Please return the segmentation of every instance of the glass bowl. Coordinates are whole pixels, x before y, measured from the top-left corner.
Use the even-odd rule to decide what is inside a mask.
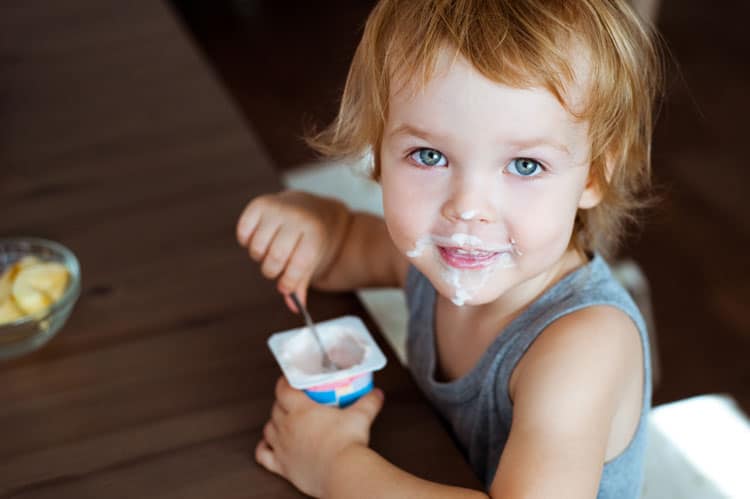
[[[24,237],[0,238],[0,275],[11,265],[25,256],[33,256],[44,262],[57,262],[63,264],[69,272],[67,286],[61,297],[44,310],[0,325],[0,360],[13,358],[41,347],[59,331],[69,316],[80,294],[81,284],[80,268],[77,258],[69,249],[58,243],[40,238]]]

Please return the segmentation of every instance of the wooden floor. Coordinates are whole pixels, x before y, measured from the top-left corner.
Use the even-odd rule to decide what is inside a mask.
[[[645,229],[630,239],[622,254],[635,258],[642,266],[651,284],[662,376],[654,396],[656,404],[704,393],[730,393],[750,414],[750,266],[747,255],[750,244],[750,169],[747,165],[748,126],[745,121],[750,114],[750,34],[743,21],[750,15],[750,3],[734,0],[709,5],[699,0],[663,0],[658,24],[672,57],[667,94],[658,125],[654,149],[654,172],[663,202],[646,216]],[[370,0],[329,0],[325,2],[227,1],[173,0],[175,7],[249,122],[253,124],[277,167],[284,170],[315,158],[299,139],[306,127],[325,124],[336,113],[337,99],[364,20],[374,2]]]

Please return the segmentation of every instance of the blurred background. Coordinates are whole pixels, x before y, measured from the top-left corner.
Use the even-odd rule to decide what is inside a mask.
[[[644,228],[632,235],[620,254],[638,262],[650,284],[661,375],[653,399],[658,404],[706,393],[728,393],[750,414],[750,266],[747,253],[750,246],[750,169],[747,165],[750,106],[750,39],[744,22],[750,14],[750,3],[738,0],[726,0],[719,5],[693,0],[662,0],[656,22],[670,58],[666,95],[656,129],[653,158],[655,182],[663,201],[644,216]],[[173,8],[262,142],[281,174],[317,160],[301,139],[306,129],[327,124],[335,114],[348,67],[366,17],[375,2],[371,0],[286,1],[172,0]]]

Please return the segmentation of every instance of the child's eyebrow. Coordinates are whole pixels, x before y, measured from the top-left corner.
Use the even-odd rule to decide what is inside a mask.
[[[538,138],[499,141],[516,149],[523,150],[532,149],[536,147],[546,147],[554,149],[568,156],[573,156],[567,146],[551,138],[540,137]],[[440,138],[443,135],[432,133],[409,124],[401,124],[387,134],[391,137],[402,135],[410,135],[430,141]]]
[[[536,147],[546,147],[554,149],[568,156],[572,156],[571,152],[564,144],[548,138],[536,138],[528,140],[517,140],[506,142],[510,145],[520,150],[532,149]]]
[[[434,134],[409,124],[401,124],[388,133],[388,136],[393,137],[399,135],[409,135],[428,140],[439,138],[441,137],[441,134]]]

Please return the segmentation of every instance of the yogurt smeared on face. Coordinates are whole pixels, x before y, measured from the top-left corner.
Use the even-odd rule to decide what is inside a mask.
[[[454,288],[454,294],[451,300],[456,306],[461,306],[465,305],[467,301],[471,300],[477,292],[481,290],[487,282],[492,272],[492,269],[483,269],[471,272],[462,271],[455,268],[447,268],[443,273],[443,279]]]
[[[479,237],[467,234],[461,233],[455,233],[450,236],[450,240],[454,242],[459,246],[463,247],[465,246],[478,247],[482,247],[482,241]]]
[[[413,258],[419,257],[431,241],[431,239],[429,236],[425,236],[416,241],[415,246],[412,250],[407,251],[406,254],[408,257]]]
[[[443,277],[455,290],[453,298],[450,300],[457,306],[463,306],[467,300],[471,299],[471,294],[466,289],[462,287],[460,280],[460,272],[456,269],[449,269],[444,273]]]
[[[509,243],[499,245],[486,243],[479,237],[471,234],[461,233],[453,233],[449,237],[433,236],[420,238],[414,251],[406,254],[420,256],[428,243],[443,267],[441,274],[442,279],[453,288],[453,295],[451,301],[458,306],[462,306],[472,299],[485,285],[492,274],[499,269],[508,269],[516,266],[516,257],[520,256],[521,252],[517,250],[516,242],[511,238]]]

